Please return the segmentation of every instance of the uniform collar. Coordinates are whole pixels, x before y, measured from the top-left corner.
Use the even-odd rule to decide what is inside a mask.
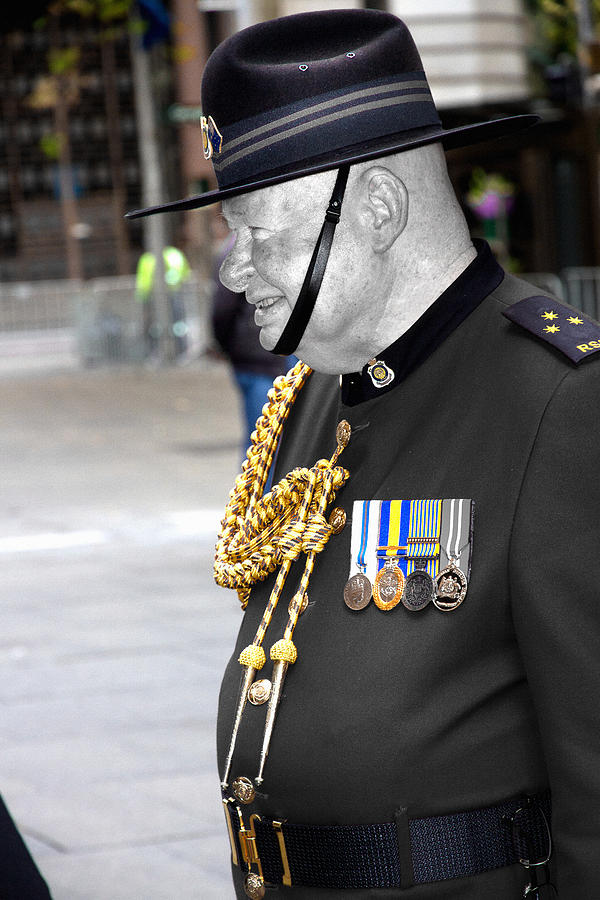
[[[385,364],[379,375],[385,375],[385,369],[394,373],[392,379],[382,386],[376,387],[366,365],[361,371],[343,375],[341,380],[342,402],[349,407],[380,396],[396,387],[444,341],[479,304],[482,300],[498,287],[504,277],[504,272],[494,258],[486,241],[476,239],[474,243],[478,255],[450,286],[446,289],[411,327],[392,344],[377,355],[376,360]]]

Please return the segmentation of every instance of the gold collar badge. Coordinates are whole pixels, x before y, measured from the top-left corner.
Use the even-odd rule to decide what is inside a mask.
[[[220,154],[223,142],[223,138],[216,125],[212,116],[202,116],[200,122],[202,138],[203,151],[205,159],[209,159],[214,155]]]

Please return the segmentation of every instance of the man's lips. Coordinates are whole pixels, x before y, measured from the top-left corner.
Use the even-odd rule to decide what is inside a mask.
[[[274,313],[274,310],[278,308],[281,302],[284,302],[284,298],[281,294],[277,296],[264,298],[255,301],[251,301],[255,307],[255,313],[254,318],[256,326],[263,326],[270,320]]]
[[[257,300],[248,300],[258,309],[263,309],[271,306],[275,304],[282,296],[276,296],[274,297],[270,297],[260,298]]]

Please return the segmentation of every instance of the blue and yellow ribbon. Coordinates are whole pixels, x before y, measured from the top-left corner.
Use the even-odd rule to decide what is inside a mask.
[[[428,500],[381,500],[380,511],[377,570],[380,571],[388,558],[397,558],[399,567],[406,576],[416,569],[416,560],[426,558],[426,570],[433,577],[438,573],[439,565],[441,518],[442,501],[438,499]]]

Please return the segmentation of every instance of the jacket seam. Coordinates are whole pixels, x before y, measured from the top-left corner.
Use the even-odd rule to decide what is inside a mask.
[[[540,416],[536,430],[523,470],[515,503],[509,531],[509,536],[507,554],[507,581],[509,597],[509,604],[512,618],[513,603],[512,586],[510,569],[512,554],[512,544],[516,519],[521,500],[522,491],[537,444],[541,429],[550,406],[564,382],[574,372],[566,371],[557,383],[549,397]]]

